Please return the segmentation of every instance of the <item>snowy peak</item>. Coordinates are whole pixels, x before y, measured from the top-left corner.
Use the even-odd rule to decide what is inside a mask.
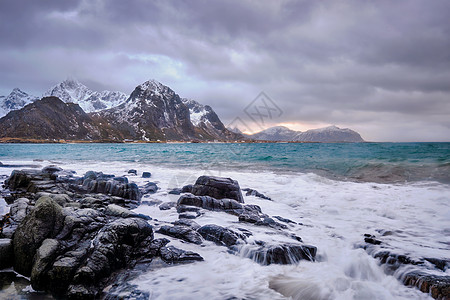
[[[91,90],[77,80],[72,78],[68,78],[45,92],[43,96],[55,96],[67,103],[76,103],[80,105],[85,112],[93,112],[114,107],[124,102],[128,97],[125,93],[114,91],[105,91],[99,92]]]
[[[7,96],[1,96],[0,99],[0,117],[6,115],[9,111],[21,109],[22,108],[26,105],[38,99],[38,98],[23,91],[18,88],[14,88],[11,93]]]
[[[364,142],[359,133],[347,128],[342,129],[334,125],[326,127],[308,130],[304,132],[299,131],[295,131],[283,126],[278,126],[272,127],[247,137],[257,140],[276,141],[287,141],[310,142]]]

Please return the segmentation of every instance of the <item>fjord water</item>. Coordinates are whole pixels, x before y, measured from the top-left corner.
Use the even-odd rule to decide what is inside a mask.
[[[0,167],[0,175],[8,175],[21,164],[44,166],[51,164],[74,170],[80,175],[89,170],[99,171],[116,175],[125,175],[129,169],[137,169],[139,174],[144,171],[150,171],[161,190],[142,200],[176,201],[178,196],[167,194],[170,189],[194,182],[197,177],[205,174],[230,177],[237,180],[242,188],[250,187],[271,197],[272,201],[244,195],[246,203],[259,205],[269,216],[282,216],[300,224],[289,226],[289,231],[302,237],[305,243],[318,246],[317,262],[302,261],[296,264],[262,266],[247,258],[249,249],[244,246],[237,254],[229,253],[226,248],[206,242],[202,247],[178,241],[171,242],[174,246],[199,253],[206,261],[186,265],[148,269],[130,282],[139,290],[147,292],[151,299],[315,299],[433,299],[416,289],[403,286],[398,279],[405,270],[416,266],[406,266],[389,276],[376,260],[359,247],[364,241],[364,233],[379,235],[382,231],[391,233],[383,239],[388,250],[414,257],[433,257],[447,260],[450,256],[450,143],[364,143],[360,144],[78,144],[0,145],[0,161],[6,166]],[[242,228],[250,230],[253,234],[248,240],[272,243],[292,241],[286,236],[275,234],[266,228],[238,223],[235,216],[218,212],[207,212],[196,220],[200,225],[216,224],[233,229]],[[179,217],[175,210],[160,211],[157,206],[141,205],[135,211],[146,214],[162,222],[173,222]],[[147,180],[136,175],[128,178],[142,186]]]

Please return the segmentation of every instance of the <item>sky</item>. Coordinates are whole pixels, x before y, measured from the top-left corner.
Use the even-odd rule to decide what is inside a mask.
[[[191,98],[213,107],[225,125],[239,123],[249,132],[276,125],[284,125],[297,130],[304,130],[331,125],[357,130],[367,141],[450,141],[450,1],[444,0],[382,0],[372,1],[358,0],[262,1],[238,0],[216,1],[155,1],[133,0],[122,1],[46,0],[36,1],[0,0],[0,95],[8,95],[15,86],[38,97],[51,87],[69,77],[77,79],[93,90],[116,90],[131,93],[136,86],[149,79],[155,79],[170,87],[182,97]],[[278,109],[262,123],[250,118],[249,109],[262,107],[258,96],[262,92],[270,99],[265,102]]]

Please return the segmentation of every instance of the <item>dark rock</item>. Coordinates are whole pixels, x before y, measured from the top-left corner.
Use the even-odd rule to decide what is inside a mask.
[[[200,208],[199,207],[191,206],[182,205],[178,205],[177,207],[177,211],[178,213],[191,212],[199,213],[200,212]]]
[[[261,219],[258,215],[249,213],[244,213],[239,215],[238,220],[241,222],[252,223],[254,224],[261,221]]]
[[[225,199],[223,198],[234,199],[240,203],[244,203],[243,197],[239,186],[238,182],[230,178],[226,178],[210,176],[202,176],[197,179],[195,184],[192,188],[192,194],[199,196],[209,196],[218,199]]]
[[[0,240],[0,270],[3,269],[8,268],[13,266],[13,247],[12,240],[8,238],[3,238],[1,239]]]
[[[177,205],[180,206],[185,205],[190,206],[194,206],[210,210],[219,211],[225,211],[237,215],[243,211],[244,206],[240,203],[235,200],[229,199],[217,199],[207,196],[195,196],[191,194],[183,194],[179,199]]]
[[[145,200],[141,201],[142,206],[143,205],[154,206],[160,205],[163,201],[158,199],[153,199],[151,200]]]
[[[157,184],[153,182],[149,182],[145,184],[140,190],[142,194],[146,194],[153,193],[157,192],[158,188]]]
[[[128,218],[141,218],[145,220],[151,220],[151,217],[142,214],[138,214],[120,206],[113,204],[111,204],[106,207],[104,214],[115,217]]]
[[[179,225],[189,227],[194,230],[197,231],[201,226],[193,220],[181,219],[174,222],[172,223],[175,225]]]
[[[381,244],[381,241],[373,238],[369,238],[367,237],[363,240],[367,243],[374,244],[372,245],[377,245]]]
[[[180,213],[178,217],[179,217],[180,221],[182,219],[186,219],[190,220],[198,218],[198,217],[202,215],[201,214],[200,212],[182,212],[184,213]]]
[[[151,173],[149,172],[143,172],[142,175],[143,178],[150,178],[151,177]]]
[[[160,210],[168,210],[174,207],[176,207],[177,203],[175,202],[166,202],[162,204],[159,207]]]
[[[33,259],[37,250],[45,239],[55,237],[63,227],[64,215],[63,217],[62,209],[55,201],[48,197],[41,197],[36,203],[35,207],[30,214],[26,216],[15,232],[13,241],[14,249],[14,268],[17,272],[26,276],[30,276],[31,272]]]
[[[56,239],[46,239],[39,248],[36,253],[31,273],[31,280],[33,289],[38,290],[46,290],[46,278],[45,273],[49,270],[51,265],[54,261],[58,253],[59,248],[60,244]]]
[[[437,268],[445,272],[448,267],[450,264],[450,260],[441,259],[435,258],[424,258],[424,259],[432,264]]]
[[[287,229],[287,226],[283,224],[277,222],[272,219],[273,218],[268,217],[264,217],[263,219],[255,223],[255,225],[261,226],[265,226],[270,227],[276,229]]]
[[[282,216],[273,216],[273,217],[282,222],[286,223],[297,224],[297,223],[289,219],[281,217]]]
[[[178,188],[176,188],[172,189],[172,190],[168,192],[168,194],[179,195],[181,194],[182,189]]]
[[[160,227],[160,229],[156,232],[166,235],[180,239],[184,240],[185,241],[196,244],[201,244],[203,240],[201,236],[201,235],[191,228],[186,226],[181,225],[177,225],[173,226],[164,225]]]
[[[18,223],[18,224],[22,222],[23,220],[29,212],[31,208],[29,204],[31,204],[29,200],[25,198],[18,198],[20,199],[15,200],[13,204],[11,205],[10,210],[10,215],[13,220]]]
[[[160,253],[161,251],[161,258],[167,263],[185,263],[197,261],[203,261],[203,258],[198,254],[194,252],[188,251],[183,250],[172,246],[168,246],[170,247],[165,247],[161,248]]]
[[[235,245],[239,243],[239,241],[245,241],[245,236],[239,233],[233,231],[227,228],[222,227],[214,224],[205,225],[198,229],[198,232],[204,239],[215,242],[216,244],[225,246],[230,247]]]
[[[241,190],[246,191],[246,196],[253,196],[261,198],[266,200],[270,200],[271,201],[272,199],[257,191],[253,189],[247,188]]]
[[[127,174],[128,172],[128,174],[137,175],[137,170],[133,169],[129,169],[131,170],[128,170]]]
[[[423,272],[417,271],[413,271],[403,275],[401,279],[406,286],[414,286],[418,288],[422,292],[430,294],[434,299],[450,299],[450,276],[444,275],[441,276],[428,274]]]
[[[284,244],[280,245],[263,245],[256,248],[251,248],[251,245],[247,246],[248,248],[243,252],[245,256],[263,265],[276,264],[294,264],[301,260],[305,260],[314,261],[316,255],[317,249],[316,247],[308,245],[290,244]]]
[[[127,177],[123,176],[119,177],[114,177],[112,178],[115,182],[116,181],[126,184],[130,182],[129,181]]]
[[[63,171],[63,169],[59,167],[53,165],[49,165],[51,166],[44,167],[42,170],[43,173],[47,173],[52,174],[58,172]]]
[[[181,193],[192,193],[192,191],[193,185],[191,184],[187,185],[186,185],[181,188]]]

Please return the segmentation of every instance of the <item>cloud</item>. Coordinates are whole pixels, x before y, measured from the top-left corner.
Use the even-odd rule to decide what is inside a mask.
[[[136,85],[150,78],[155,78],[168,85],[184,97],[194,98],[213,107],[226,124],[242,114],[245,107],[263,90],[283,109],[283,116],[272,123],[333,124],[359,129],[373,141],[414,139],[401,131],[417,132],[416,140],[448,140],[450,135],[450,84],[450,4],[446,1],[348,1],[272,1],[234,0],[221,2],[199,1],[147,1],[141,0],[119,1],[27,1],[0,1],[0,94],[6,94],[16,86],[37,95],[69,76],[76,77],[93,89],[110,89],[131,92]]]

